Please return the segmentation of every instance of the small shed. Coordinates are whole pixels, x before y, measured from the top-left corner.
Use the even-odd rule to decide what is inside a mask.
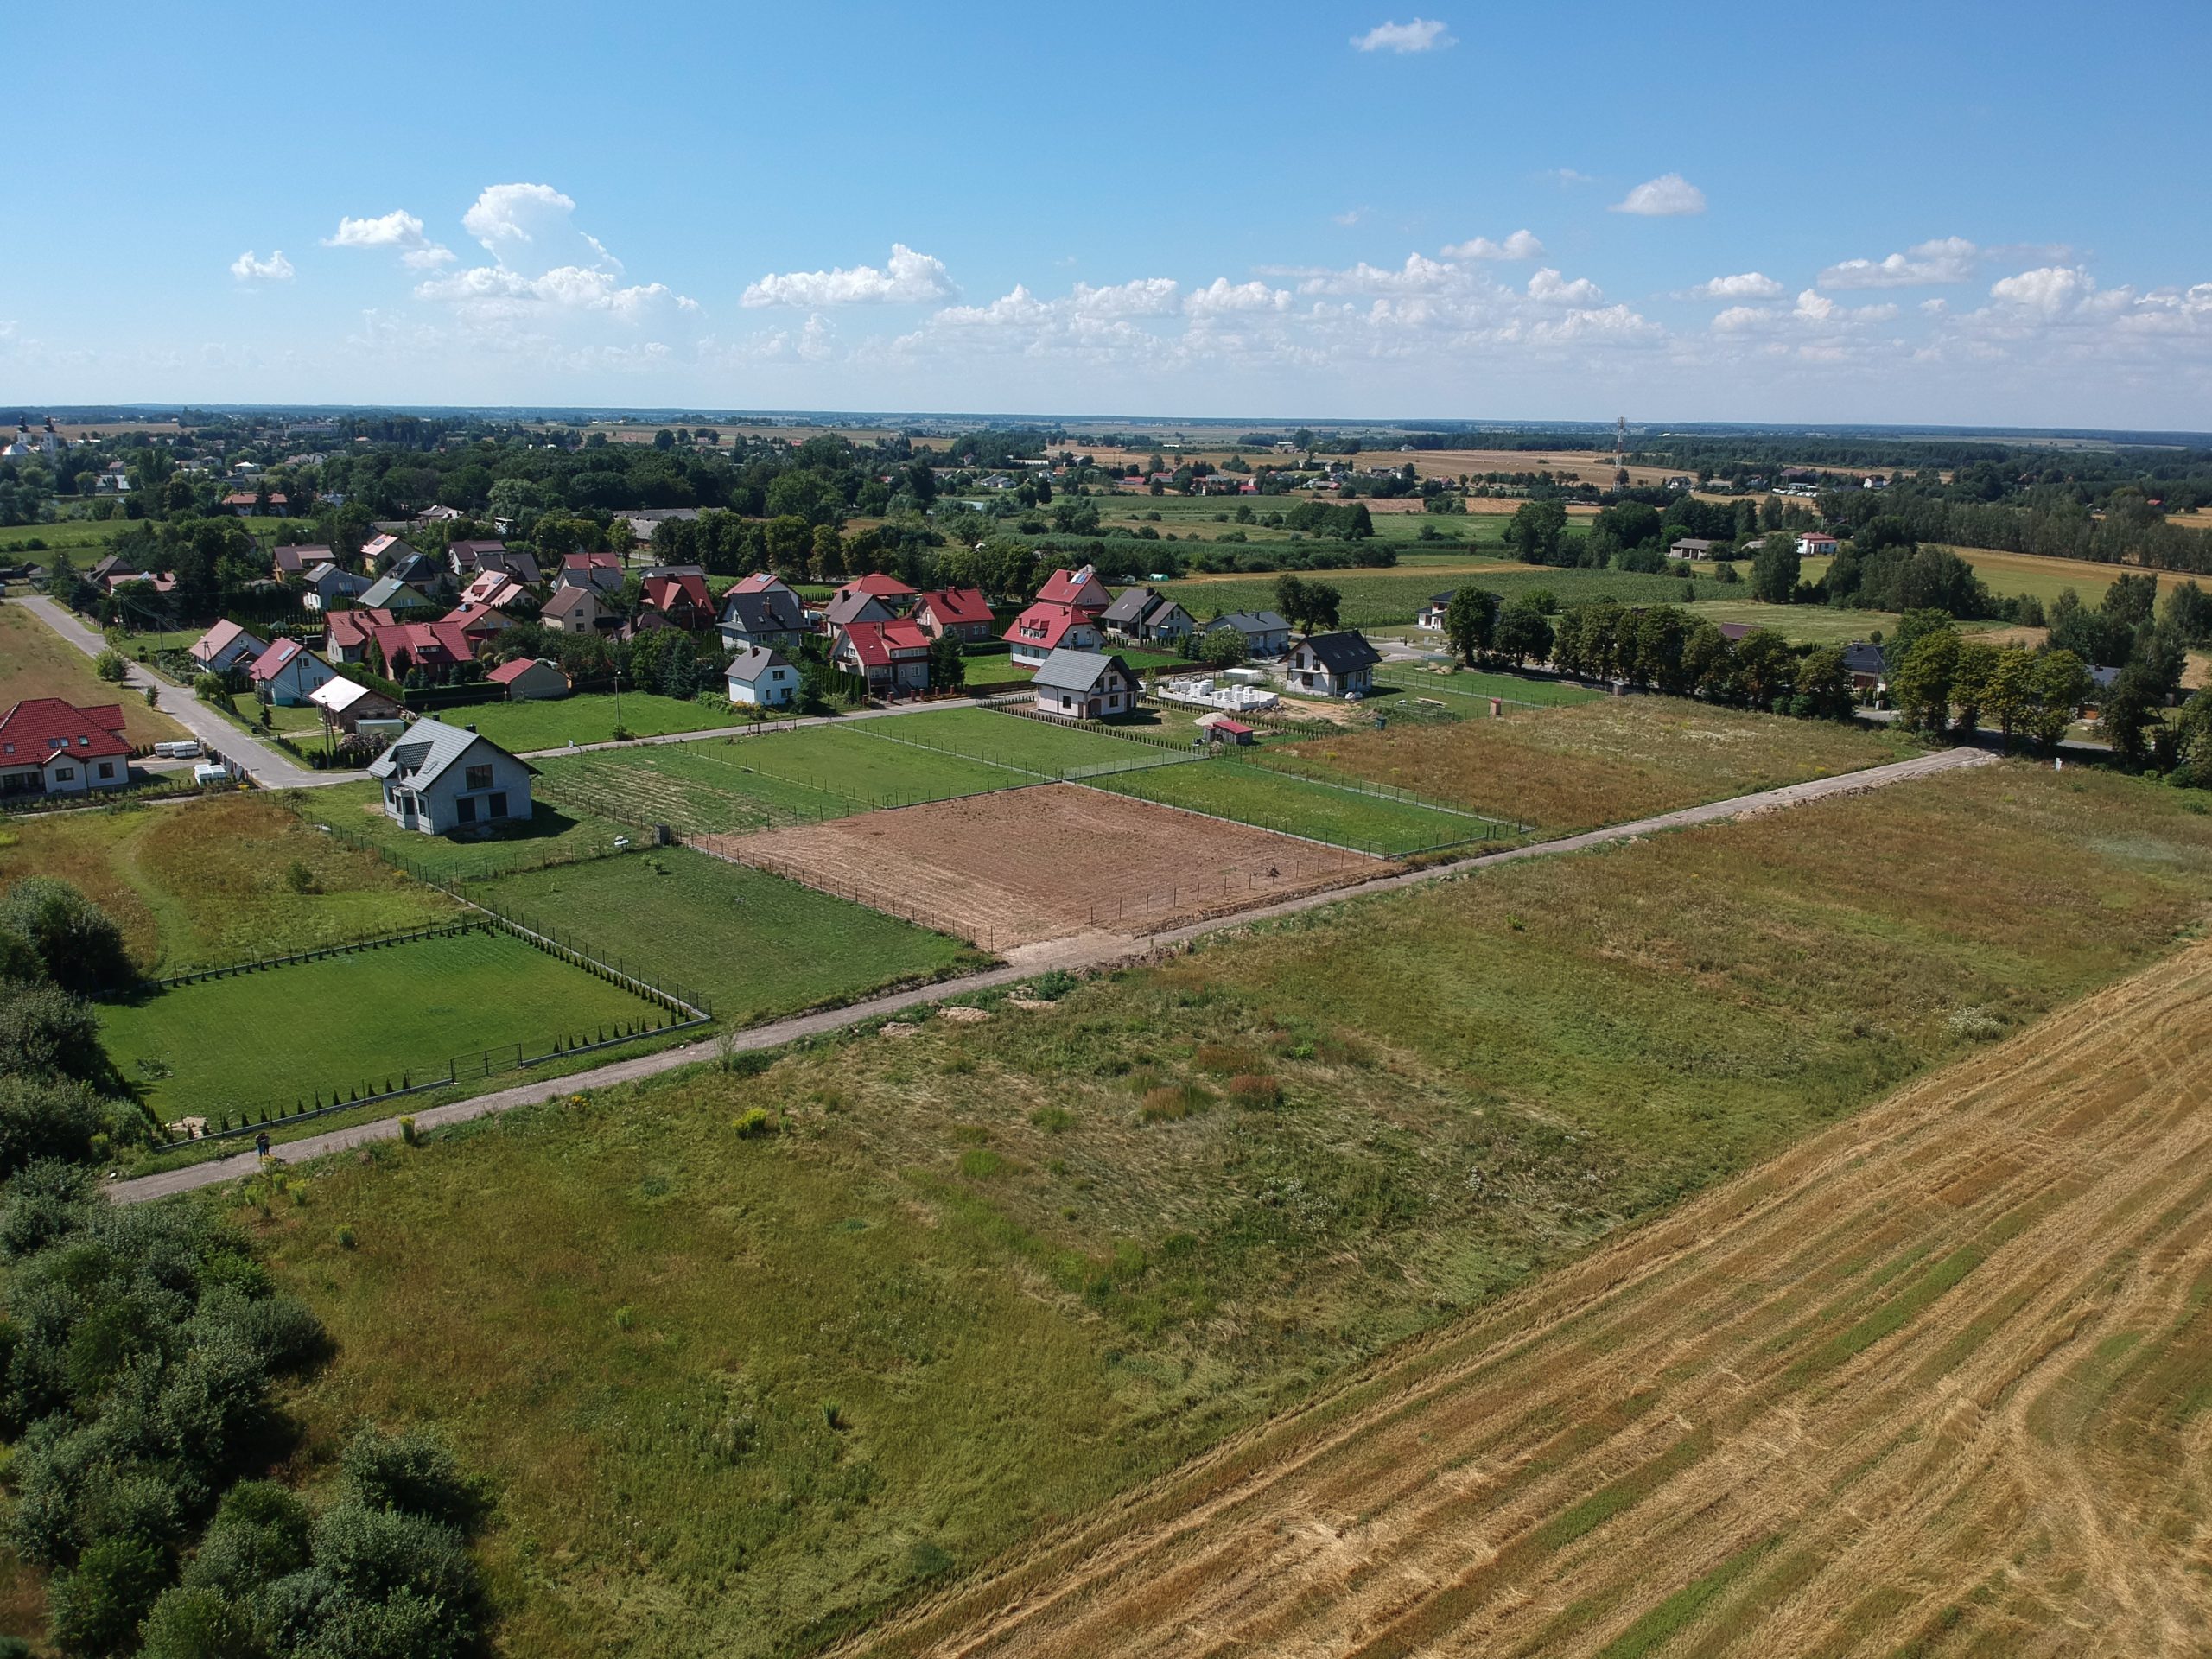
[[[556,699],[568,696],[572,690],[567,674],[556,663],[545,658],[518,658],[498,665],[488,672],[486,679],[505,688],[509,699],[515,701]]]

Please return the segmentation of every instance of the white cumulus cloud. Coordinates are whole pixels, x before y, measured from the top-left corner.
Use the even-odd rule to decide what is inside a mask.
[[[1855,257],[1823,269],[1816,281],[1821,288],[1833,289],[1873,289],[1961,283],[1971,280],[1981,251],[1971,240],[1953,237],[1923,242],[1903,252],[1892,253],[1878,260]]]
[[[1072,306],[1082,314],[1096,317],[1170,315],[1180,308],[1180,283],[1172,277],[1135,278],[1124,283],[1096,287],[1078,282],[1075,284],[1071,298]]]
[[[1532,232],[1522,228],[1498,242],[1482,237],[1447,246],[1441,251],[1447,258],[1484,260],[1522,260],[1540,257],[1546,252],[1545,245]]]
[[[1619,202],[1612,205],[1611,211],[1642,216],[1658,217],[1693,215],[1705,212],[1707,201],[1702,191],[1687,181],[1679,172],[1671,172],[1637,185]]]
[[[765,276],[745,289],[740,303],[747,308],[780,305],[817,307],[865,303],[926,303],[953,297],[957,291],[941,260],[895,243],[886,267],[861,266]]]
[[[1732,275],[1716,276],[1688,291],[1683,297],[1741,301],[1779,298],[1785,291],[1781,283],[1758,271],[1750,271]]]
[[[490,251],[501,257],[543,243],[569,229],[575,201],[551,186],[532,183],[509,183],[487,186],[463,216],[462,226]]]
[[[456,257],[452,251],[427,238],[422,219],[403,209],[376,217],[341,217],[336,234],[321,239],[325,247],[371,250],[389,248],[399,251],[404,263],[412,269],[429,270],[453,261]]]
[[[1529,278],[1526,290],[1530,298],[1547,303],[1587,306],[1602,299],[1602,291],[1586,277],[1567,282],[1557,269],[1547,267],[1539,270]]]
[[[250,249],[241,254],[230,266],[231,274],[240,282],[289,281],[295,276],[295,268],[281,251],[274,251],[266,261],[257,258],[254,251]]]
[[[1351,37],[1351,44],[1361,52],[1386,51],[1399,54],[1414,54],[1446,48],[1457,43],[1442,22],[1417,17],[1408,22],[1386,22],[1373,28],[1363,35]]]
[[[1284,310],[1291,302],[1288,293],[1255,280],[1236,285],[1217,276],[1211,283],[1192,291],[1186,298],[1184,309],[1193,318],[1204,318],[1232,314]]]
[[[2076,267],[2051,266],[2035,269],[2001,279],[1991,285],[1991,297],[2004,305],[2042,316],[2054,317],[2077,306],[2093,292],[2096,285],[2086,272]]]

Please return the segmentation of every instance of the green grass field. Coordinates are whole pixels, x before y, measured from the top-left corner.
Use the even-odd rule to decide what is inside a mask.
[[[978,760],[865,735],[857,727],[814,726],[749,737],[542,758],[542,791],[548,798],[592,811],[627,814],[630,823],[665,823],[685,833],[732,833],[1023,785],[1039,781],[1032,775]],[[898,722],[930,716],[899,715]]]
[[[515,753],[614,741],[618,723],[635,736],[658,736],[745,724],[749,714],[735,712],[720,697],[704,696],[696,700],[681,700],[626,690],[620,693],[588,693],[559,699],[474,704],[450,711],[452,720],[475,725],[480,733]]]
[[[988,709],[948,709],[859,722],[841,729],[874,738],[984,760],[1006,769],[1053,779],[1093,772],[1179,763],[1189,758],[1187,750],[1166,749],[1083,728],[1055,727],[1043,721]],[[1157,719],[1148,712],[1128,728],[1152,735],[1178,735],[1182,728]]]
[[[620,821],[548,799],[541,781],[533,786],[534,816],[529,826],[507,829],[481,838],[433,836],[400,829],[382,810],[380,786],[372,780],[293,792],[289,798],[310,823],[326,823],[351,836],[360,836],[397,858],[404,868],[435,880],[477,880],[536,866],[598,856],[612,851],[615,838],[637,835],[635,821]]]
[[[1414,671],[1402,664],[1391,664],[1376,696],[1385,696],[1383,688],[1401,695],[1446,697],[1457,704],[1476,705],[1460,709],[1462,713],[1487,713],[1487,701],[1495,696],[1511,703],[1543,707],[1564,707],[1599,700],[1607,694],[1573,682],[1510,673],[1458,669],[1449,674]]]
[[[678,847],[538,870],[474,885],[469,897],[665,987],[705,994],[718,1022],[741,1026],[819,1005],[849,1001],[892,983],[932,978],[957,969],[981,967],[986,959],[959,941],[747,867]]]
[[[285,1106],[340,1088],[366,1092],[408,1071],[417,1083],[480,1055],[512,1058],[518,1044],[532,1058],[547,1053],[555,1039],[589,1038],[601,1028],[662,1014],[657,1006],[505,932],[475,931],[364,950],[258,972],[181,986],[99,1008],[105,1046],[125,1079],[143,1086],[149,1106],[165,1122],[189,1113],[216,1117]]]
[[[123,706],[126,735],[136,743],[149,743],[190,735],[168,716],[144,706],[142,694],[100,679],[93,671],[92,659],[56,633],[28,608],[14,604],[0,604],[0,711],[27,697],[55,696],[80,708],[115,702]]]
[[[1276,764],[1284,750],[1254,750],[1251,760],[1231,756],[1179,766],[1114,774],[1092,780],[1101,788],[1381,856],[1402,855],[1478,838],[1494,838],[1514,834],[1510,824],[1422,803],[1364,792],[1364,782],[1315,764]]]
[[[447,895],[410,880],[371,853],[321,835],[276,800],[257,794],[226,794],[171,804],[0,823],[0,887],[29,874],[54,875],[73,882],[116,920],[141,971],[159,976],[410,929],[450,918],[459,908]]]
[[[1409,624],[1423,603],[1437,593],[1470,583],[1501,594],[1508,601],[1534,589],[1551,592],[1561,605],[1610,597],[1626,604],[1672,603],[1713,596],[1719,586],[1708,581],[1688,583],[1670,575],[1574,569],[1442,574],[1416,569],[1382,572],[1329,571],[1313,573],[1313,578],[1337,588],[1342,595],[1341,626],[1363,628]],[[1274,607],[1274,575],[1255,575],[1224,579],[1192,578],[1160,585],[1202,622],[1217,613]]]
[[[483,1548],[508,1650],[548,1658],[808,1652],[1274,1413],[1394,1344],[1479,1306],[1955,1056],[2169,950],[2212,900],[2212,823],[2176,791],[2094,771],[2006,765],[1335,907],[1081,986],[1053,1007],[805,1046],[753,1077],[710,1068],[494,1119],[317,1173],[310,1204],[263,1222],[273,1273],[330,1325],[336,1358],[292,1395],[306,1467],[323,1468],[361,1417],[436,1423],[499,1494]],[[741,1140],[731,1121],[755,1105],[779,1118],[779,1134]]]

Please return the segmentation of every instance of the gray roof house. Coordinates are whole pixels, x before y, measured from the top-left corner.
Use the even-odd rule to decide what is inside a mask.
[[[725,597],[720,616],[721,638],[726,650],[741,651],[751,646],[795,646],[805,629],[803,612],[795,594],[785,587],[747,591],[731,590]]]
[[[1291,651],[1286,667],[1291,686],[1331,696],[1364,696],[1371,688],[1373,666],[1381,660],[1379,652],[1357,632],[1345,631],[1305,637]]]
[[[1100,626],[1111,634],[1135,641],[1185,638],[1196,632],[1196,622],[1179,603],[1148,587],[1134,587],[1124,590],[1099,617]]]
[[[726,675],[728,698],[733,705],[784,706],[792,702],[800,684],[799,671],[777,650],[756,646],[741,652],[728,665]]]
[[[1062,719],[1101,719],[1129,713],[1135,705],[1138,682],[1126,662],[1116,655],[1062,647],[1051,652],[1033,677],[1037,713]]]
[[[359,597],[362,607],[387,609],[397,615],[414,610],[437,608],[432,600],[419,588],[393,575],[387,575],[365,588]]]
[[[594,589],[585,586],[564,585],[556,588],[541,609],[540,620],[543,626],[559,632],[588,635],[597,631],[603,610]]]
[[[879,598],[862,591],[849,590],[832,599],[823,611],[824,630],[833,635],[856,622],[887,622],[895,620],[895,613]]]
[[[1287,647],[1292,629],[1288,620],[1272,610],[1255,613],[1233,613],[1217,617],[1206,624],[1203,632],[1210,633],[1224,627],[1236,629],[1244,636],[1249,654],[1259,658],[1280,656]]]
[[[385,813],[402,828],[433,835],[530,820],[533,812],[530,782],[537,770],[471,728],[426,718],[418,720],[369,766],[370,773],[381,782]]]

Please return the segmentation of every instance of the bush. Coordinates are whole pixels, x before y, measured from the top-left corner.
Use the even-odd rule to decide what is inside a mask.
[[[65,1079],[42,1080],[18,1075],[0,1075],[0,1180],[41,1159],[81,1162],[90,1158],[92,1136],[104,1128],[110,1104],[83,1082]]]
[[[351,1499],[334,1504],[315,1522],[311,1537],[316,1573],[327,1574],[346,1592],[361,1600],[383,1600],[406,1590],[444,1604],[456,1625],[466,1622],[477,1596],[474,1571],[461,1533],[425,1516],[372,1508]]]
[[[211,1590],[176,1587],[166,1591],[155,1604],[143,1625],[141,1652],[144,1659],[258,1659],[268,1652],[245,1608]]]
[[[102,651],[95,659],[93,666],[96,676],[105,683],[119,683],[127,677],[130,660],[120,652],[110,647]]]
[[[182,1575],[185,1586],[219,1597],[242,1599],[304,1567],[308,1564],[309,1519],[305,1506],[296,1494],[273,1482],[247,1482],[236,1486],[225,1497],[197,1554]]]
[[[341,1458],[341,1471],[351,1501],[366,1509],[392,1511],[428,1519],[449,1528],[467,1529],[481,1516],[484,1503],[476,1484],[465,1476],[444,1440],[429,1429],[416,1427],[389,1434],[365,1425],[349,1442]]]
[[[137,1541],[116,1539],[95,1544],[85,1552],[75,1568],[55,1578],[49,1586],[49,1624],[55,1642],[67,1654],[95,1656],[123,1653],[134,1645],[137,1628],[162,1588],[168,1575],[168,1562],[161,1550]]]
[[[733,1121],[733,1128],[740,1138],[750,1139],[765,1137],[772,1132],[773,1127],[770,1116],[764,1108],[755,1107],[747,1109]]]

